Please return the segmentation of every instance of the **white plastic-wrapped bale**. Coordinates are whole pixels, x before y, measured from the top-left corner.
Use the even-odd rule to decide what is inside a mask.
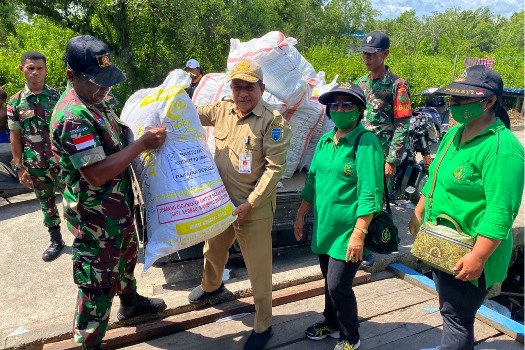
[[[284,116],[289,122],[292,131],[292,135],[290,143],[290,147],[287,154],[287,164],[286,169],[283,175],[283,178],[288,178],[292,177],[306,151],[308,145],[317,125],[322,121],[324,114],[324,107],[315,101],[309,101],[297,109],[293,110],[288,110]]]
[[[309,170],[310,165],[314,155],[317,144],[323,134],[323,125],[326,118],[320,118],[318,122],[315,127],[311,137],[304,153],[297,168],[300,171],[305,170]],[[322,112],[324,115],[324,106],[322,106]]]
[[[259,38],[255,38],[247,42],[242,42],[238,39],[230,39],[230,51],[228,57],[228,70],[230,71],[237,62],[243,58],[249,58],[259,63],[263,71],[264,78],[264,82],[268,91],[286,104],[290,109],[297,108],[302,104],[309,100],[313,86],[315,86],[315,82],[310,81],[310,79],[315,79],[317,75],[313,67],[298,51],[294,46],[297,42],[295,38],[290,37],[286,38],[283,33],[274,30]]]
[[[231,43],[227,66],[229,71],[241,58],[249,58],[258,62],[263,71],[263,82],[266,88],[262,98],[289,121],[292,129],[291,143],[287,156],[287,167],[283,175],[284,179],[291,177],[297,168],[306,150],[309,141],[322,116],[322,106],[309,100],[318,81],[317,75],[313,67],[297,50],[294,46],[297,42],[294,38],[286,38],[281,32],[271,32],[261,37],[242,43],[237,39],[231,39]],[[231,90],[227,81],[229,75],[222,73],[214,73],[204,76],[193,96],[193,102],[197,105],[201,105],[218,102],[225,97],[231,95]],[[213,154],[215,147],[211,128],[207,128],[206,134],[209,148]],[[322,78],[324,83],[324,74]]]
[[[316,126],[307,146],[303,156],[298,166],[298,170],[309,170],[310,165],[314,155],[319,139],[325,134],[333,129],[334,125],[331,119],[327,116],[325,111],[326,107],[321,105],[323,117]],[[318,99],[320,95],[331,90],[336,84],[337,75],[331,83],[326,84],[325,76],[325,72],[321,71],[317,74],[318,83],[313,91],[310,101],[313,103],[318,103]]]

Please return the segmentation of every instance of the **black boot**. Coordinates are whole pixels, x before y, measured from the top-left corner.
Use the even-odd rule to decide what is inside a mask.
[[[51,239],[51,243],[49,247],[45,250],[42,256],[42,259],[47,262],[55,260],[59,255],[60,251],[62,250],[65,245],[64,241],[62,240],[62,236],[60,230],[60,226],[53,226],[55,227],[50,227],[48,231],[49,231]]]
[[[82,350],[100,350],[102,349],[101,344],[93,345],[88,345],[82,344]]]
[[[131,318],[136,317],[140,315],[159,312],[165,310],[167,306],[163,300],[159,298],[149,298],[139,295],[135,289],[133,292],[119,295],[120,300],[121,304],[119,310],[117,314],[117,319],[120,321],[127,320]]]

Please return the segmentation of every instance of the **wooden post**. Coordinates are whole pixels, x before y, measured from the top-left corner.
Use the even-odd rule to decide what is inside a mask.
[[[455,79],[456,75],[456,69],[458,56],[456,53],[454,60],[454,66],[453,70],[452,79]]]

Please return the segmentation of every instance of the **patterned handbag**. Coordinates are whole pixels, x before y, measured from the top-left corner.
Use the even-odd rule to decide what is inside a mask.
[[[426,221],[421,227],[414,242],[411,252],[417,258],[431,266],[453,275],[458,273],[453,269],[456,264],[463,256],[471,251],[475,242],[475,237],[470,236],[462,232],[456,222],[452,218],[441,215],[437,218],[444,218],[455,225],[456,229]]]
[[[458,274],[453,268],[459,260],[466,254],[472,251],[475,241],[475,237],[463,233],[457,222],[448,215],[442,214],[436,218],[436,223],[428,221],[423,223],[417,235],[412,247],[411,252],[415,257],[433,267],[440,270],[453,275]],[[432,210],[433,194],[436,182],[436,177],[439,166],[455,137],[455,134],[451,139],[435,167],[432,185],[427,197],[429,212]],[[443,219],[454,225],[455,229],[440,224]]]

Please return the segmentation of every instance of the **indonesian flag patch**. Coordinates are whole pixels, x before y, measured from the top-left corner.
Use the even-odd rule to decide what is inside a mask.
[[[94,138],[92,134],[91,134],[83,136],[72,139],[77,151],[83,150],[87,148],[90,148],[95,146],[95,142]]]

